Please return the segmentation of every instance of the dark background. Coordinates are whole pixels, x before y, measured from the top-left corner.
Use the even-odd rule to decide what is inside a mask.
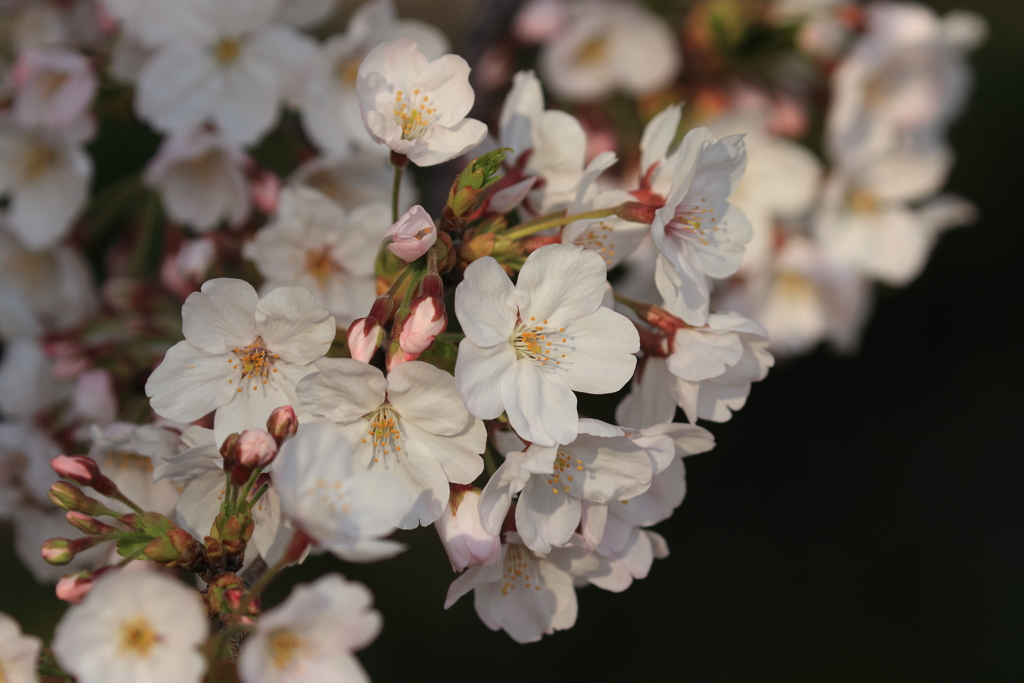
[[[710,426],[719,444],[713,452],[687,459],[689,495],[673,519],[659,526],[673,553],[622,595],[582,588],[578,624],[571,630],[522,647],[479,623],[468,595],[446,613],[441,608],[452,572],[432,529],[401,535],[413,548],[397,559],[369,566],[346,566],[329,557],[307,562],[267,594],[269,604],[282,599],[290,584],[336,569],[371,586],[386,623],[381,637],[359,656],[373,679],[583,680],[804,681],[884,683],[1024,681],[1024,450],[1020,434],[1023,306],[1018,302],[1021,247],[1022,112],[1024,3],[1019,0],[935,0],[928,3],[943,11],[959,6],[979,11],[991,22],[991,39],[973,57],[979,80],[971,110],[951,133],[959,161],[948,188],[974,200],[982,210],[979,224],[943,235],[925,273],[905,290],[881,291],[858,357],[841,359],[825,349],[777,366],[730,423]],[[13,559],[0,563],[0,609],[20,619],[28,631],[48,638],[62,610],[49,586],[37,586]],[[426,4],[405,3],[405,13],[437,21]],[[10,534],[3,530],[0,545],[5,559],[12,557]]]

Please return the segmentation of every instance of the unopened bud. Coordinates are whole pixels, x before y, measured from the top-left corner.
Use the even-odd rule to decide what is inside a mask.
[[[220,454],[224,460],[224,466],[226,471],[233,464],[232,455],[235,451],[236,444],[240,437],[240,433],[233,433],[226,437],[219,450]]]
[[[437,239],[437,230],[433,220],[422,206],[416,205],[403,214],[396,223],[389,227],[385,233],[385,240],[391,238],[391,243],[387,245],[390,251],[407,263],[417,260],[431,248]]]
[[[499,536],[490,534],[483,528],[478,508],[480,491],[474,487],[453,485],[448,506],[444,512],[434,525],[441,539],[454,571],[458,572],[468,567],[481,565],[490,566],[497,562],[501,553],[501,541]]]
[[[44,542],[41,551],[41,555],[46,562],[52,565],[64,565],[69,563],[77,554],[97,545],[105,540],[102,536],[92,536],[84,538],[71,540],[60,538],[50,539]]]
[[[51,485],[47,495],[48,499],[55,505],[63,510],[80,512],[88,516],[111,515],[117,515],[109,510],[98,501],[87,496],[76,486],[68,482],[59,481]]]
[[[58,599],[73,604],[80,604],[94,585],[97,577],[111,568],[105,567],[92,572],[87,570],[63,576],[56,585],[55,591]]]
[[[653,223],[658,207],[647,203],[637,202],[626,202],[617,209],[616,215],[620,218],[627,221],[645,224],[649,224]]]
[[[89,457],[78,455],[59,455],[50,461],[51,466],[59,476],[83,486],[89,486],[102,475],[96,462]]]
[[[370,322],[368,318],[355,320],[349,328],[347,335],[348,347],[352,358],[368,364],[383,340],[384,331],[381,325]]]
[[[436,337],[446,329],[447,319],[444,305],[441,300],[429,297],[420,297],[412,302],[410,313],[403,321],[399,335],[398,344],[399,352],[391,355],[388,360],[388,366],[389,370],[401,363],[415,359],[433,343]]]
[[[282,443],[296,434],[299,422],[294,410],[290,405],[277,407],[271,414],[267,422],[267,431],[275,440],[277,446],[280,447]]]
[[[266,431],[261,429],[249,429],[242,433],[235,446],[235,459],[239,465],[250,470],[266,466],[272,462],[277,454],[277,443],[274,437]],[[291,415],[294,419],[294,410]]]
[[[119,531],[118,529],[98,521],[92,517],[77,511],[68,511],[66,514],[66,519],[72,526],[86,534],[105,536]]]

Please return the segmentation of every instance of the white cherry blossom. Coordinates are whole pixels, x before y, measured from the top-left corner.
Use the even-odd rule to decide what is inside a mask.
[[[281,405],[299,406],[293,390],[301,378],[314,371],[312,363],[326,353],[336,333],[335,320],[314,301],[312,294],[301,288],[283,287],[275,289],[260,300],[251,285],[241,280],[222,278],[205,282],[200,291],[189,296],[182,308],[184,340],[169,349],[163,361],[150,376],[145,387],[155,412],[168,419],[188,423],[216,410],[214,429],[216,442],[221,443],[229,434],[251,428],[263,428],[271,412]]]
[[[300,107],[303,127],[320,150],[326,153],[343,155],[355,148],[379,154],[382,148],[373,142],[362,122],[356,84],[358,71],[364,57],[375,47],[384,42],[401,38],[414,39],[419,50],[430,60],[439,58],[449,50],[449,41],[438,28],[417,20],[398,19],[393,0],[372,0],[361,5],[353,12],[345,32],[330,37],[324,42],[308,65]]]
[[[551,446],[533,444],[523,452],[508,453],[504,462],[491,477],[481,494],[479,506],[483,528],[493,534],[499,533],[513,497],[518,494],[515,512],[516,528],[524,543],[535,551],[545,553],[568,542],[579,525],[583,501],[603,503],[628,499],[640,494],[650,485],[653,471],[649,456],[641,447],[626,437],[623,429],[594,420],[579,420],[579,434],[570,444]]]
[[[57,625],[53,642],[53,651],[62,667],[82,683],[136,683],[141,680],[156,683],[176,683],[200,680],[208,665],[198,647],[206,640],[209,627],[199,595],[174,578],[154,572],[113,571],[100,578],[81,604],[72,606]]]
[[[473,105],[475,95],[469,83],[469,67],[463,58],[449,53],[431,62],[418,48],[413,40],[402,38],[379,45],[369,52],[358,68],[357,85],[363,122],[372,139],[420,166],[436,165],[460,155],[477,146],[487,134],[486,124],[466,117]]]
[[[308,186],[317,190],[339,203],[348,211],[371,202],[390,202],[393,170],[388,161],[368,152],[358,152],[345,157],[316,157],[300,165],[290,179],[291,184]],[[400,187],[399,211],[404,212],[418,202],[418,192],[412,174],[403,174]]]
[[[357,465],[348,439],[338,426],[326,421],[320,421],[299,426],[296,436],[284,443],[274,463],[272,479],[281,501],[282,512],[318,545],[346,561],[365,562],[386,559],[404,551],[405,545],[381,538],[391,533],[407,515],[412,495],[402,478],[376,471],[365,471]]]
[[[474,591],[474,606],[481,621],[492,630],[505,630],[512,639],[520,643],[537,642],[545,635],[570,628],[575,624],[578,608],[573,577],[586,574],[597,568],[598,560],[580,543],[564,548],[558,548],[546,555],[535,553],[525,546],[516,532],[506,532],[500,559],[494,565],[471,567],[451,584],[445,602],[446,610],[470,590]]]
[[[472,566],[489,566],[495,564],[501,557],[501,543],[500,536],[489,532],[483,528],[479,511],[480,491],[474,488],[464,487],[453,487],[449,502],[444,512],[435,522],[434,526],[443,544],[454,571],[458,572]]]
[[[512,428],[526,440],[548,446],[572,442],[577,434],[576,391],[598,394],[616,392],[631,377],[640,340],[634,326],[623,316],[602,306],[606,282],[605,262],[597,253],[572,245],[551,245],[535,250],[526,261],[514,286],[497,262],[489,256],[471,263],[455,293],[455,311],[467,337],[460,343],[455,375],[459,394],[472,415],[488,420],[506,411]]]
[[[244,169],[248,159],[238,148],[214,132],[196,129],[173,134],[165,138],[157,154],[147,167],[144,176],[146,183],[159,191],[164,208],[171,219],[182,223],[200,232],[209,232],[224,222],[233,227],[241,225],[251,213],[251,201]]]
[[[706,128],[696,128],[687,134],[680,146],[670,189],[663,207],[657,210],[651,229],[655,243],[677,273],[679,314],[688,324],[703,325],[708,315],[710,289],[708,277],[722,278],[733,274],[739,269],[745,246],[752,238],[752,227],[743,212],[728,201],[742,178],[746,162],[746,154],[742,136],[730,136],[717,141]]]
[[[388,473],[406,481],[410,495],[406,503],[407,514],[398,525],[401,529],[431,524],[442,515],[449,498],[449,483],[466,484],[473,482],[484,468],[480,453],[485,449],[486,435],[483,423],[469,413],[461,403],[452,376],[426,363],[411,361],[398,365],[385,377],[379,369],[353,359],[323,359],[315,363],[317,372],[299,383],[297,394],[305,411],[337,422],[351,449],[353,471]]]
[[[265,293],[279,286],[302,286],[313,294],[317,302],[335,316],[337,323],[346,326],[370,308],[376,296],[374,264],[383,231],[390,223],[390,210],[387,204],[380,202],[369,203],[349,211],[315,189],[298,186],[282,190],[275,220],[257,232],[254,239],[244,245],[243,255],[254,262],[265,280],[261,291]]]
[[[369,645],[379,634],[382,624],[381,614],[372,608],[373,596],[364,585],[346,580],[339,574],[327,574],[311,584],[296,586],[285,602],[261,614],[252,633],[246,637],[238,657],[238,670],[242,683],[320,683],[324,681],[370,681],[353,653]]]
[[[88,60],[81,54],[63,47],[51,47],[31,51],[20,56],[13,69],[13,76],[16,86],[16,96],[13,109],[15,118],[22,126],[56,130],[61,130],[74,124],[80,117],[87,117],[98,87],[97,79]]]

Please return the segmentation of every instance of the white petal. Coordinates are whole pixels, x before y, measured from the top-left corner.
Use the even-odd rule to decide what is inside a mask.
[[[304,409],[315,415],[321,415],[339,424],[350,423],[377,409],[386,399],[387,381],[379,369],[353,359],[333,358],[324,358],[315,362],[316,372],[302,379],[296,387],[296,394]]]
[[[630,380],[636,365],[635,353],[639,351],[640,346],[638,333],[632,322],[623,315],[602,306],[592,314],[578,319],[568,326],[565,333],[572,342],[566,358],[561,360],[567,382],[571,389],[593,394],[605,394],[617,391]]]
[[[182,308],[182,327],[185,338],[196,347],[211,354],[225,354],[234,348],[240,348],[252,343],[257,335],[254,315],[258,299],[255,289],[246,281],[227,278],[220,278],[206,281],[199,292],[189,295]]]
[[[501,380],[501,396],[511,426],[525,440],[548,446],[571,443],[577,434],[576,398],[563,376],[556,371],[550,371],[524,359],[515,362],[509,372],[505,373]]]
[[[578,246],[557,244],[545,246],[533,252],[522,267],[513,296],[526,323],[528,317],[547,322],[549,327],[559,328],[567,326],[574,321],[597,310],[603,300],[606,278],[605,261],[596,253]]]
[[[494,419],[505,410],[501,387],[504,375],[510,372],[516,363],[515,352],[510,344],[503,342],[493,346],[479,347],[467,338],[460,342],[455,371],[456,384],[460,398],[470,413],[482,419]]]
[[[329,315],[325,309],[317,305],[312,294],[302,287],[280,287],[270,292],[257,303],[255,313],[256,326],[268,349],[290,362],[301,365],[310,363],[326,354],[336,335],[335,319]]]
[[[508,340],[512,333],[516,322],[516,308],[511,298],[514,287],[507,274],[493,258],[485,257],[473,262],[466,268],[463,281],[456,287],[455,308],[457,317],[467,339],[479,346],[492,346]]]
[[[169,349],[163,361],[150,376],[146,384],[146,392],[153,410],[165,418],[179,422],[187,423],[200,418],[232,400],[237,388],[238,371],[233,370],[224,357],[212,355],[194,347],[187,341],[182,341]]]

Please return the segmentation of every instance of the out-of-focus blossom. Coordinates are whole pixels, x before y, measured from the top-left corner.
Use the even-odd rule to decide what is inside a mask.
[[[393,0],[372,0],[359,6],[350,18],[346,32],[333,36],[324,42],[308,65],[300,107],[303,126],[313,141],[323,152],[340,155],[349,153],[354,147],[379,155],[382,148],[373,142],[362,123],[356,81],[360,65],[371,49],[384,42],[401,38],[412,39],[428,60],[438,59],[449,50],[449,42],[442,32],[433,26],[417,20],[398,19]]]
[[[228,2],[186,2],[181,11],[194,15],[192,21],[171,40],[161,43],[137,77],[135,104],[139,114],[163,133],[182,133],[205,123],[214,124],[226,139],[241,145],[256,142],[272,128],[279,118],[279,107],[291,88],[295,87],[295,78],[314,51],[313,41],[285,25],[272,23],[278,9],[278,0],[232,0]]]
[[[390,202],[393,170],[389,163],[378,155],[361,152],[345,157],[317,157],[299,166],[291,178],[290,183],[312,187],[339,203],[348,211],[371,202]],[[399,210],[404,212],[418,202],[418,192],[412,174],[403,174],[400,186]]]
[[[22,126],[58,130],[66,128],[82,117],[87,116],[97,89],[97,80],[87,59],[80,54],[65,48],[54,47],[32,51],[21,55],[12,70],[16,89],[14,108],[15,118]]]
[[[30,130],[8,119],[0,122],[0,194],[8,198],[8,222],[11,230],[23,245],[32,250],[44,249],[57,243],[68,233],[76,216],[85,205],[93,170],[92,162],[82,145],[92,134],[92,126],[87,122],[81,121],[59,132],[45,132]]]
[[[30,418],[51,407],[70,395],[71,385],[55,376],[55,364],[40,341],[28,338],[19,338],[5,343],[3,356],[0,362],[0,410],[6,416]]]
[[[121,571],[106,573],[96,584],[82,603],[71,607],[56,627],[52,649],[61,666],[82,683],[126,683],[146,680],[155,683],[172,683],[199,680],[208,664],[198,648],[206,640],[209,626],[200,600],[195,592],[173,578],[158,573]]]
[[[27,421],[0,422],[0,519],[8,520],[17,507],[38,507],[46,504],[48,489],[56,478],[49,464],[52,459],[60,454],[60,447],[36,426]]]
[[[209,237],[184,240],[176,254],[168,255],[161,264],[160,275],[163,285],[183,298],[198,290],[214,261],[217,254],[217,247],[215,241]]]
[[[358,68],[357,87],[364,125],[373,139],[420,166],[433,166],[458,156],[475,147],[483,140],[487,132],[486,124],[466,117],[473,105],[475,95],[469,83],[469,65],[460,56],[448,54],[432,61],[418,49],[415,40],[400,38],[377,46],[367,54]]]
[[[338,8],[339,0],[281,0],[277,16],[278,20],[302,28],[308,28],[312,27],[328,18]]]
[[[37,668],[37,658],[42,647],[42,641],[37,637],[23,634],[17,622],[12,617],[0,612],[0,672],[3,672],[5,683],[37,683],[38,679]]]
[[[211,231],[223,222],[236,227],[247,219],[251,210],[250,198],[244,171],[246,157],[240,150],[215,133],[200,129],[167,137],[145,171],[145,182],[159,191],[165,209],[170,218],[201,232]]]
[[[254,262],[265,280],[262,290],[265,294],[279,286],[296,286],[305,288],[313,294],[317,302],[334,316],[339,324],[347,325],[362,312],[368,310],[375,297],[374,263],[381,237],[390,222],[390,213],[387,204],[377,202],[366,204],[348,212],[335,202],[312,188],[297,186],[283,189],[275,220],[256,233],[255,238],[244,245],[243,255]]]
[[[407,514],[411,496],[406,482],[396,476],[375,471],[363,471],[354,461],[353,450],[341,429],[330,422],[321,421],[300,426],[296,436],[283,445],[272,474],[274,485],[280,496],[282,511],[318,545],[346,561],[367,562],[389,558],[403,551],[405,545],[381,538],[391,533]]]
[[[179,493],[169,481],[154,481],[154,470],[152,460],[137,449],[138,439],[135,435],[140,426],[132,423],[116,422],[103,427],[94,424],[89,435],[92,442],[88,455],[97,463],[103,473],[116,483],[118,487],[127,497],[146,509],[169,516],[174,509]],[[110,509],[127,513],[131,511],[124,504],[97,494],[98,498]]]
[[[682,66],[682,55],[678,40],[671,28],[661,17],[632,2],[601,0],[586,0],[571,4],[561,30],[548,39],[539,56],[540,69],[545,82],[556,96],[563,99],[581,101],[595,101],[621,90],[638,97],[649,94],[668,85],[678,74]]]
[[[364,585],[347,581],[338,574],[327,574],[311,584],[297,586],[285,602],[261,615],[253,632],[246,638],[238,659],[238,671],[243,683],[319,683],[323,681],[369,681],[368,677],[353,653],[369,645],[380,633],[383,618],[372,606],[373,596]]]

